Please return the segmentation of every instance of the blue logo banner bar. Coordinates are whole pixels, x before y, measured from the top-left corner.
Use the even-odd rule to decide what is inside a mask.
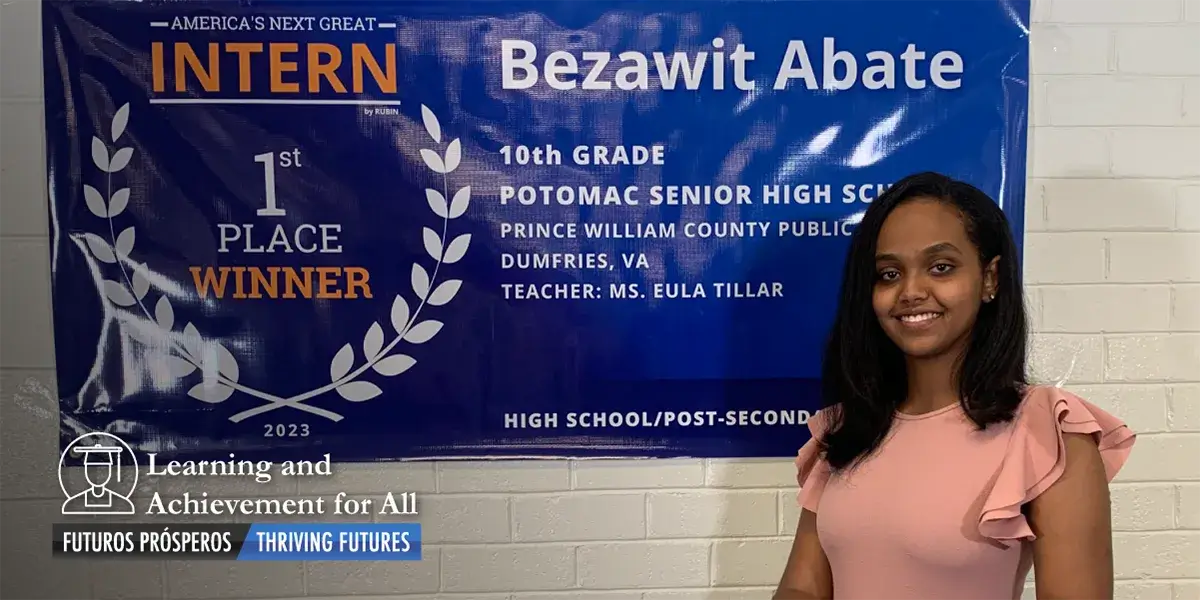
[[[52,526],[51,544],[54,557],[63,559],[172,560],[236,560],[255,561],[334,560],[413,561],[422,559],[422,529],[420,523],[313,523],[293,524],[235,523],[231,524],[163,523],[57,523]]]
[[[251,525],[236,560],[242,561],[343,560],[404,561],[421,560],[421,525],[417,523],[331,524],[256,524]]]

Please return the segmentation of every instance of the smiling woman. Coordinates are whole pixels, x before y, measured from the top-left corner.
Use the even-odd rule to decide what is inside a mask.
[[[960,212],[951,205],[933,198],[917,197],[894,210],[879,232],[875,261],[878,278],[872,300],[874,312],[888,337],[909,358],[941,357],[953,359],[962,353],[970,339],[971,325],[976,322],[981,304],[991,302],[995,296],[999,256],[993,256],[979,269],[970,267],[982,260],[962,223]]]
[[[808,421],[813,437],[796,456],[802,510],[793,547],[775,599],[1019,599],[1030,566],[1035,567],[1037,598],[1112,598],[1113,588],[1111,522],[1107,485],[1128,458],[1136,436],[1122,422],[1068,391],[1026,382],[1027,328],[1020,269],[1009,223],[996,203],[975,187],[931,172],[902,179],[868,209],[850,244],[840,303],[825,358],[823,381],[824,408]]]

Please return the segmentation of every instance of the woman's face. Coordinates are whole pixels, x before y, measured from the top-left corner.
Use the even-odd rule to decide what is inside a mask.
[[[876,255],[876,280],[873,297],[873,309],[885,333],[907,355],[914,358],[928,358],[959,351],[965,347],[982,302],[987,302],[995,293],[995,260],[984,270],[979,263],[978,251],[969,239],[958,212],[951,206],[933,199],[917,198],[898,206],[884,222],[878,239]]]

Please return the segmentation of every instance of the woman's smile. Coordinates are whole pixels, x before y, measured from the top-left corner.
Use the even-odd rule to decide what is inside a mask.
[[[943,316],[944,312],[926,311],[924,312],[911,313],[897,316],[896,318],[906,330],[913,331],[919,331],[926,330],[936,325]]]

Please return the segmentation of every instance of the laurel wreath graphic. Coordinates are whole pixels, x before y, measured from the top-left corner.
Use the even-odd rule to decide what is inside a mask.
[[[330,383],[291,397],[280,397],[239,383],[240,370],[235,355],[218,341],[205,339],[191,321],[183,325],[181,337],[174,332],[176,325],[173,306],[167,294],[160,295],[151,312],[146,299],[152,288],[147,266],[132,259],[137,235],[133,225],[118,231],[115,221],[129,206],[131,191],[127,186],[113,191],[113,178],[131,163],[133,146],[111,149],[99,136],[93,136],[90,149],[94,165],[106,174],[105,192],[85,183],[83,187],[85,203],[91,214],[108,221],[107,239],[93,233],[84,233],[82,238],[90,253],[103,263],[114,265],[119,271],[118,279],[103,279],[102,291],[107,301],[121,308],[141,311],[150,321],[135,321],[129,332],[132,337],[150,345],[166,342],[174,353],[164,356],[165,368],[173,378],[189,377],[198,370],[202,378],[187,391],[189,397],[212,405],[226,401],[236,392],[265,401],[260,405],[229,417],[235,423],[282,408],[291,408],[338,422],[344,417],[335,412],[310,405],[305,402],[335,390],[346,402],[365,402],[383,395],[380,386],[361,378],[370,371],[385,377],[399,376],[416,365],[416,359],[407,354],[391,352],[403,341],[416,346],[432,340],[445,325],[436,319],[418,320],[425,306],[445,306],[456,296],[464,282],[460,279],[437,280],[442,266],[457,263],[466,255],[472,234],[461,234],[446,243],[450,221],[464,215],[471,201],[471,186],[465,186],[450,195],[449,175],[459,167],[463,155],[458,137],[446,144],[444,154],[429,148],[420,149],[421,159],[432,172],[441,176],[441,189],[425,189],[427,204],[441,221],[441,233],[423,226],[423,247],[434,262],[432,273],[416,261],[411,269],[411,284],[418,303],[414,311],[402,294],[395,295],[388,320],[395,337],[389,342],[383,325],[378,320],[369,327],[361,343],[362,362],[356,367],[357,355],[354,345],[348,342],[337,351],[329,367]],[[119,108],[110,122],[111,143],[115,147],[126,129],[131,112],[128,102]],[[436,146],[442,144],[442,127],[433,112],[422,104],[421,111],[424,128]]]

